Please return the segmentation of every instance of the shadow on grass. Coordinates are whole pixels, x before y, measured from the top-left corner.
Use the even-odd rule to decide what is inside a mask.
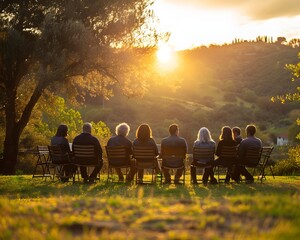
[[[292,178],[288,178],[284,181],[267,181],[263,183],[245,184],[246,183],[236,184],[221,184],[205,186],[201,184],[197,185],[192,185],[188,182],[184,185],[169,184],[165,185],[160,183],[154,184],[145,184],[141,185],[121,183],[110,183],[106,184],[106,181],[101,180],[100,183],[92,184],[84,184],[81,182],[74,183],[70,182],[66,183],[62,183],[55,181],[45,181],[41,179],[33,179],[28,176],[2,176],[0,179],[0,196],[4,196],[10,198],[37,198],[53,196],[74,196],[87,197],[92,196],[99,197],[104,196],[109,197],[120,196],[128,198],[140,198],[157,197],[170,198],[187,201],[197,198],[203,198],[207,197],[218,198],[223,198],[227,196],[246,195],[252,196],[251,195],[259,193],[264,195],[279,194],[285,194],[292,195],[300,192],[300,184],[294,184],[299,182],[299,177]]]

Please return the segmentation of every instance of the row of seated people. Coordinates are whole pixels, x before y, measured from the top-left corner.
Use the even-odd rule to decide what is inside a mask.
[[[236,166],[231,174],[232,179],[238,182],[241,174],[245,176],[248,182],[253,182],[253,176],[245,169],[243,162],[243,157],[248,147],[255,146],[262,146],[261,140],[254,136],[256,129],[254,125],[248,125],[246,129],[247,138],[243,140],[240,135],[240,129],[236,127],[232,129],[226,126],[222,128],[219,142],[216,148],[216,143],[212,138],[210,132],[207,128],[203,127],[199,130],[197,139],[194,144],[194,147],[208,147],[216,149],[215,155],[220,156],[223,146],[235,146],[239,145],[239,159],[230,161],[219,157],[215,161],[211,161],[206,164],[202,180],[205,185],[210,177],[210,183],[214,184],[217,183],[213,169],[217,165],[222,165],[230,168],[233,164]],[[148,124],[141,124],[136,131],[136,138],[132,143],[127,137],[131,127],[126,123],[122,123],[116,126],[116,135],[109,139],[107,146],[125,146],[130,156],[134,146],[153,146],[156,155],[159,156],[157,145],[152,135],[152,130]],[[92,130],[92,125],[86,122],[83,126],[83,132],[74,139],[72,146],[77,145],[94,145],[99,162],[98,166],[94,168],[93,172],[89,176],[85,167],[80,168],[81,175],[85,182],[93,182],[103,165],[102,154],[102,148],[98,139],[91,134]],[[179,128],[177,124],[170,124],[169,129],[170,135],[161,141],[161,156],[170,149],[178,148],[183,150],[184,156],[187,152],[187,144],[185,139],[179,136]],[[68,128],[63,124],[58,127],[56,135],[51,140],[51,145],[59,145],[67,152],[71,152],[67,138],[66,139]],[[137,170],[133,164],[126,177],[126,181],[132,181],[137,173],[139,183],[143,181],[143,169]],[[74,173],[75,169],[71,164],[64,167],[65,176],[62,180],[67,182],[69,177]],[[196,173],[196,168],[198,163],[196,161],[192,163],[191,172],[192,183],[197,184]],[[174,179],[174,183],[178,183],[185,169],[181,168],[176,171]],[[165,183],[171,183],[171,178],[169,170],[164,168],[163,171]],[[115,168],[120,181],[124,181],[124,177],[120,168]],[[160,173],[161,169],[159,163],[156,161],[156,174]],[[226,178],[226,182],[229,182],[230,174]]]
[[[116,136],[111,137],[106,146],[125,146],[128,152],[128,155],[132,155],[132,148],[135,146],[152,146],[155,152],[154,154],[158,156],[159,154],[156,142],[152,137],[152,130],[148,124],[143,124],[139,126],[136,132],[136,138],[132,143],[127,137],[130,130],[129,124],[121,123],[116,128]],[[74,138],[72,148],[76,145],[94,145],[96,153],[98,157],[99,164],[89,176],[86,167],[80,167],[81,175],[85,182],[93,182],[103,165],[102,153],[103,153],[99,140],[91,134],[92,130],[92,125],[86,122],[83,126],[83,132]],[[184,138],[178,137],[179,131],[178,125],[172,124],[169,128],[170,136],[163,139],[161,145],[161,153],[168,151],[169,147],[178,148],[182,149],[184,156],[187,152],[187,144]],[[55,136],[51,140],[51,145],[60,145],[63,151],[71,153],[68,140],[66,139],[68,129],[66,125],[61,124],[58,128]],[[143,170],[137,170],[132,163],[132,166],[126,177],[126,181],[132,181],[137,172],[139,182],[143,182]],[[60,180],[64,181],[68,181],[68,178],[73,174],[76,169],[72,164],[64,166],[65,177]],[[183,169],[178,169],[175,175],[174,183],[178,183],[183,173]],[[171,176],[168,169],[164,169],[165,183],[171,183]],[[120,168],[115,168],[116,171],[119,177],[119,181],[123,181],[124,177]],[[159,163],[156,160],[156,174],[159,174],[161,170]],[[59,164],[64,162],[59,159],[59,162],[52,158],[53,163]]]
[[[231,128],[227,126],[222,127],[221,132],[217,146],[215,142],[212,138],[210,132],[207,128],[203,127],[199,130],[197,139],[194,143],[194,147],[211,148],[217,158],[213,160],[209,161],[205,163],[201,162],[193,161],[191,169],[191,175],[192,183],[197,184],[196,171],[197,166],[201,167],[205,167],[202,179],[203,184],[207,184],[210,177],[210,183],[214,184],[218,183],[216,178],[214,176],[214,170],[213,170],[215,166],[222,166],[228,169],[226,174],[225,183],[229,183],[231,177],[234,181],[239,182],[240,180],[240,176],[242,175],[246,178],[246,183],[250,183],[254,182],[254,178],[245,167],[246,166],[254,167],[257,163],[253,163],[248,160],[246,156],[247,150],[251,148],[258,149],[262,149],[262,142],[259,138],[255,137],[256,129],[255,125],[248,125],[246,128],[246,134],[247,136],[244,140],[241,136],[241,129],[238,127]],[[223,149],[226,147],[233,147],[233,149],[237,149],[236,157],[232,158],[222,155]]]

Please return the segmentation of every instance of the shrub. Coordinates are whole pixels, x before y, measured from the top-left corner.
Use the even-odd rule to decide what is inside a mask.
[[[299,175],[300,173],[300,146],[295,146],[297,147],[291,147],[288,152],[288,158],[277,162],[275,166],[274,167],[274,171],[276,175]]]

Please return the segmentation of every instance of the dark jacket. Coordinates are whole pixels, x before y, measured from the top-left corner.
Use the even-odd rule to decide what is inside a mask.
[[[242,141],[241,142],[239,146],[238,153],[238,159],[239,157],[240,161],[243,161],[245,157],[247,149],[251,147],[257,148],[261,148],[262,147],[262,143],[260,139],[253,136],[251,136],[246,138]]]
[[[216,151],[216,155],[219,157],[221,153],[224,146],[236,146],[239,144],[234,140],[220,140],[218,143]]]
[[[187,144],[185,139],[176,135],[170,135],[170,136],[163,139],[161,143],[161,153],[163,157],[163,155],[178,154],[176,153],[177,149],[181,153],[185,155],[187,152]]]
[[[132,153],[132,142],[127,138],[121,135],[119,135],[111,137],[108,141],[107,146],[125,146],[126,149],[128,154],[131,155]]]
[[[75,143],[75,145],[94,145],[95,147],[96,155],[97,155],[99,160],[103,159],[102,158],[102,149],[99,140],[95,137],[93,136],[89,133],[82,133],[76,137],[75,136],[72,147]]]
[[[148,139],[150,140],[142,141],[138,139],[135,139],[133,143],[133,146],[153,146],[154,150],[154,153],[156,157],[159,154],[158,151],[157,145],[154,139],[152,138]]]

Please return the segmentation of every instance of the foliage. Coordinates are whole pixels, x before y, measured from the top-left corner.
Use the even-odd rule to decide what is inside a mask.
[[[107,143],[112,134],[111,133],[110,129],[108,128],[104,122],[100,121],[98,122],[91,122],[91,123],[93,127],[93,132],[92,134],[97,137],[100,141],[103,148],[104,151],[104,145],[105,147]]]
[[[299,235],[300,211],[299,207],[300,195],[299,177],[278,177],[274,180],[270,179],[262,184],[239,184],[212,186],[193,186],[188,183],[184,186],[174,185],[157,185],[143,186],[120,184],[106,184],[105,177],[101,179],[100,183],[89,185],[67,183],[45,182],[40,179],[33,179],[29,176],[15,176],[13,177],[0,177],[0,210],[2,214],[0,229],[0,239],[7,239],[74,239],[215,239],[230,239],[234,238],[243,239],[296,239]]]
[[[119,84],[124,93],[129,95],[140,94],[145,90],[145,78],[136,83],[140,76],[137,69],[132,73],[133,66],[146,67],[142,64],[138,64],[149,51],[155,48],[158,41],[164,39],[168,35],[159,33],[155,28],[156,18],[150,8],[152,2],[147,0],[105,1],[78,0],[72,1],[37,1],[33,0],[25,1],[12,0],[1,3],[0,68],[0,86],[1,90],[0,99],[0,107],[5,113],[4,161],[0,162],[0,171],[10,175],[14,173],[16,164],[19,138],[30,119],[33,110],[40,98],[47,91],[66,94],[69,100],[74,102],[84,100],[89,95],[94,96],[101,95],[104,99],[112,95],[111,89],[113,84]],[[27,86],[24,90],[22,86]]]
[[[274,169],[275,173],[278,175],[299,175],[300,173],[300,146],[298,145],[294,147],[291,147],[288,151],[288,158],[286,159],[281,160],[277,161],[275,166]]]
[[[282,102],[280,103],[293,102],[299,102],[300,100],[300,83],[299,85],[300,77],[300,62],[299,62],[295,64],[287,64],[286,67],[289,71],[290,70],[293,75],[292,81],[296,83],[296,92],[290,93],[291,92],[284,94],[286,95],[277,96],[275,99],[273,96],[272,100],[274,101],[277,99],[278,99]],[[295,138],[299,140],[300,138],[300,133],[299,130]],[[300,125],[300,119],[298,118],[297,117],[296,123],[299,127]],[[298,58],[300,58],[300,51],[298,54]]]

